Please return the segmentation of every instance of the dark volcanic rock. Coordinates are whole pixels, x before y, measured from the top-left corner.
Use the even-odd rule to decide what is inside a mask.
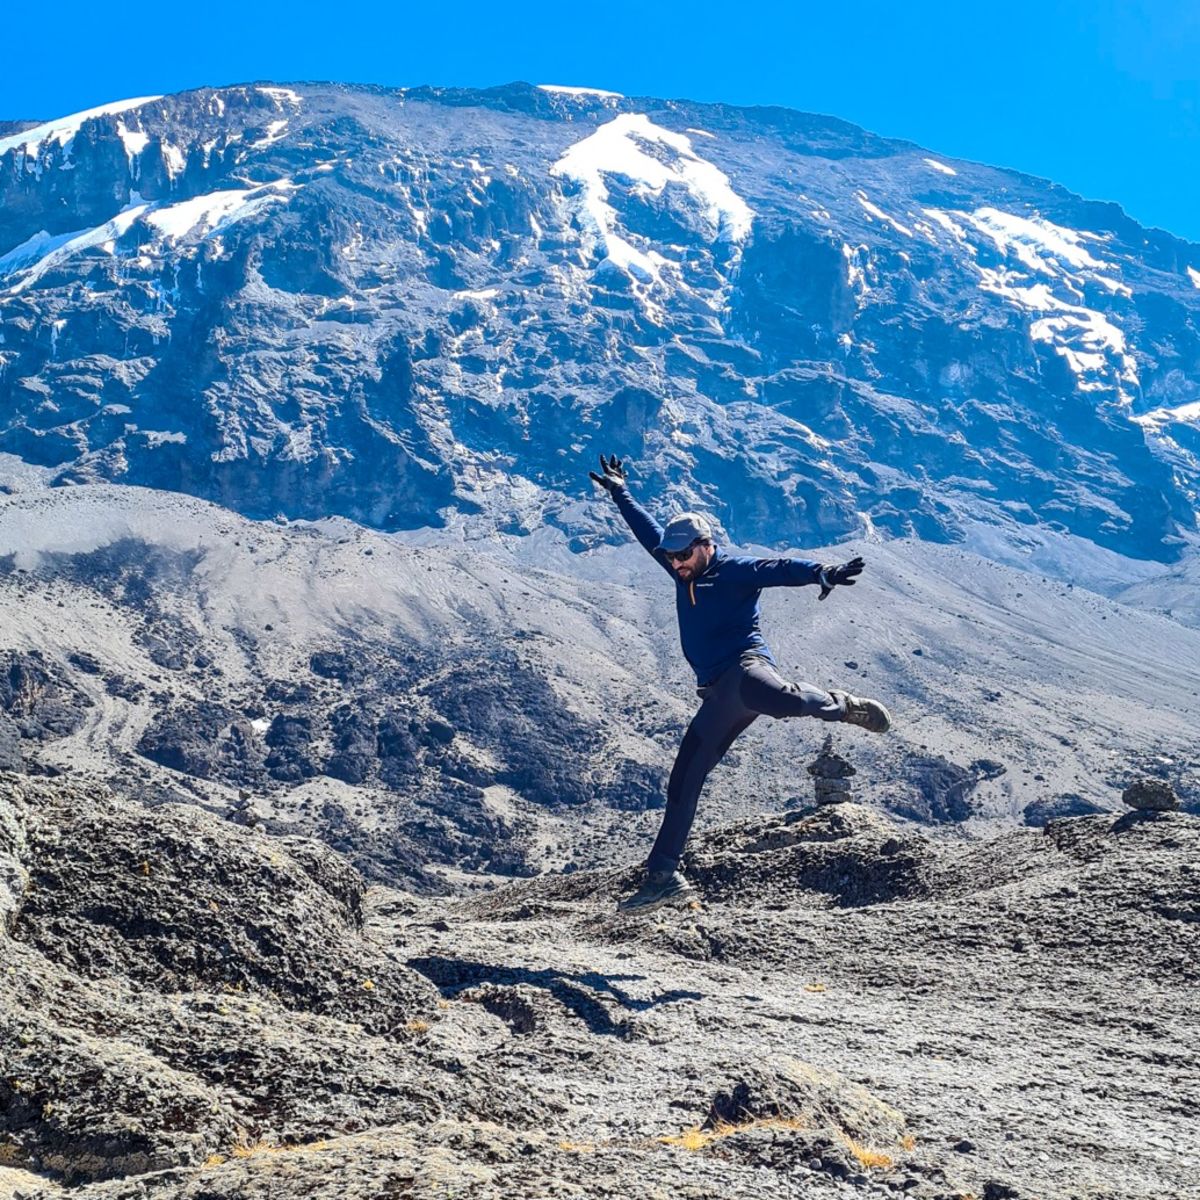
[[[903,1115],[882,1103],[865,1089],[834,1072],[803,1062],[780,1056],[749,1064],[738,1082],[715,1094],[704,1123],[709,1128],[723,1124],[738,1124],[769,1118],[794,1118],[827,1130],[840,1130],[857,1140],[895,1145],[905,1132]]]
[[[211,778],[222,758],[220,733],[232,722],[233,714],[222,705],[207,700],[188,705],[181,705],[161,712],[140,738],[137,749],[144,756],[167,767],[200,778]]]
[[[428,726],[428,737],[440,743],[451,729],[486,747],[503,763],[494,778],[536,803],[549,807],[574,806],[598,799],[626,809],[642,809],[661,802],[665,770],[623,762],[620,778],[598,780],[588,750],[592,740],[587,725],[570,711],[553,690],[547,680],[502,651],[451,670],[423,689],[450,726]]]
[[[15,772],[21,771],[23,762],[21,748],[20,730],[14,721],[6,714],[0,712],[0,771]]]
[[[310,669],[316,674],[324,678],[347,682],[351,681],[358,672],[351,656],[347,653],[337,650],[322,650],[310,655]]]
[[[760,902],[785,905],[803,897],[808,901],[855,907],[924,894],[923,864],[928,855],[928,846],[920,837],[900,837],[891,822],[861,805],[842,803],[744,823],[732,837],[700,837],[688,858],[688,874],[703,886],[706,894],[723,899],[752,894]]]
[[[313,729],[311,720],[305,716],[289,714],[276,715],[264,739],[271,750],[264,765],[273,778],[286,782],[296,782],[313,776],[319,772],[312,756]]]
[[[248,832],[171,806],[148,814],[96,789],[8,777],[0,781],[0,912],[15,915],[16,941],[0,927],[0,1186],[15,1165],[17,1194],[45,1199],[61,1191],[51,1171],[79,1186],[80,1200],[262,1200],[297,1195],[333,1200],[441,1194],[456,1200],[553,1195],[608,1200],[644,1195],[646,1181],[680,1199],[827,1200],[848,1195],[954,1200],[1000,1186],[1046,1200],[1188,1194],[1190,1166],[1175,1152],[1193,1125],[1198,1088],[1186,1014],[1196,980],[1194,875],[1200,823],[1180,813],[1072,818],[984,843],[926,839],[852,803],[715,830],[697,840],[698,907],[631,916],[614,908],[635,870],[551,875],[453,901],[371,889],[325,847]],[[373,1033],[361,998],[329,1011],[345,968],[370,975],[355,995],[389,992],[399,1020]],[[194,966],[223,958],[244,970],[240,989]],[[837,879],[863,902],[837,903]],[[142,874],[135,855],[149,851],[156,869]],[[1111,1145],[1094,1134],[1114,1114]],[[164,854],[167,825],[181,835]]]
[[[964,822],[971,814],[970,795],[978,785],[981,775],[969,768],[965,768],[939,755],[909,754],[902,763],[902,774],[915,793],[901,800],[889,800],[889,806],[899,815],[926,823]]]
[[[1064,793],[1056,796],[1032,802],[1025,807],[1022,814],[1025,824],[1032,827],[1044,827],[1049,821],[1061,818],[1096,814],[1104,811],[1101,807],[1073,793]]]
[[[191,809],[169,806],[150,814],[98,788],[0,777],[0,1016],[0,1188],[5,1168],[15,1165],[61,1177],[68,1184],[208,1165],[260,1148],[304,1144],[335,1133],[405,1121],[427,1124],[462,1087],[447,1073],[416,1061],[412,1038],[434,1018],[436,993],[426,982],[385,955],[363,935],[363,881],[328,848],[299,838],[277,843],[232,829]]]
[[[287,1007],[342,1017],[377,1031],[395,1030],[431,1001],[428,988],[358,938],[362,886],[312,848],[304,848],[300,863],[264,840],[188,806],[166,805],[149,810],[130,808],[98,789],[81,792],[50,785],[25,785],[24,795],[39,800],[27,817],[25,861],[33,886],[18,915],[12,935],[90,979],[119,974],[164,992],[229,988],[270,995]]]
[[[82,724],[86,710],[93,702],[70,684],[61,668],[51,663],[38,651],[0,650],[0,712],[8,715],[23,739],[43,741],[70,734]]]
[[[371,718],[355,705],[347,704],[339,707],[330,714],[334,741],[334,752],[326,764],[324,773],[352,784],[360,784],[366,781],[376,766],[376,747],[381,744]]]
[[[178,1070],[147,1054],[135,1055],[119,1036],[127,1031],[114,1028],[112,1038],[95,1037],[48,1019],[35,1008],[22,1011],[8,1006],[0,984],[0,1036],[10,1049],[5,1053],[8,1078],[0,1079],[0,1127],[9,1147],[19,1147],[19,1160],[61,1176],[68,1185],[113,1176],[138,1175],[177,1166],[202,1164],[209,1147],[231,1143],[238,1135],[235,1115],[214,1106],[212,1093],[188,1070]],[[52,978],[55,984],[69,986],[69,977]]]
[[[1128,786],[1122,794],[1122,802],[1134,810],[1151,811],[1174,811],[1180,807],[1179,800],[1171,786],[1164,781],[1153,779],[1138,779]]]

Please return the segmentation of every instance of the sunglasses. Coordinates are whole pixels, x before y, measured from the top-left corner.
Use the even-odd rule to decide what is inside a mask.
[[[691,557],[700,543],[700,539],[697,539],[684,549],[679,551],[663,551],[664,555],[668,562],[672,563],[685,561]]]

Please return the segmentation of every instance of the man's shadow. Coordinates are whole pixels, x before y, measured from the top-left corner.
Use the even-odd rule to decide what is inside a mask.
[[[584,988],[609,993],[623,1009],[635,1013],[680,1000],[703,999],[703,993],[679,989],[660,992],[645,1000],[634,998],[618,986],[618,981],[643,981],[646,976],[633,974],[606,976],[598,972],[574,974],[546,969],[539,970],[436,956],[409,958],[407,965],[430,979],[439,989],[443,997],[449,999],[470,988],[487,983],[502,986],[525,984],[547,991],[583,1022],[592,1033],[627,1038],[632,1034],[632,1024],[627,1020],[614,1021],[606,1007]]]

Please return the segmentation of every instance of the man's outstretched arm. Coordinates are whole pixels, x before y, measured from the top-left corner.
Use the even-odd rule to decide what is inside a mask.
[[[728,558],[722,566],[722,576],[733,582],[746,583],[759,588],[819,584],[821,588],[819,599],[825,600],[834,587],[840,585],[852,586],[866,565],[861,557],[857,557],[844,564],[824,565],[811,560],[793,559],[758,559],[746,557]]]
[[[614,455],[607,457],[600,455],[602,474],[590,472],[590,478],[605,489],[613,499],[627,524],[639,542],[660,564],[670,570],[658,548],[663,536],[663,529],[646,510],[635,501],[629,491],[623,462]]]

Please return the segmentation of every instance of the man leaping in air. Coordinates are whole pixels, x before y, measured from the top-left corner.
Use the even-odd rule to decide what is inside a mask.
[[[638,910],[688,898],[693,890],[678,867],[704,782],[735,740],[760,714],[779,718],[807,716],[853,724],[878,734],[887,731],[891,722],[887,709],[876,700],[859,698],[844,691],[825,691],[809,683],[789,683],[781,677],[760,630],[759,598],[763,587],[819,585],[821,601],[838,585],[853,585],[865,566],[861,557],[833,567],[802,559],[763,559],[728,555],[714,543],[712,525],[698,513],[679,513],[663,529],[630,495],[622,461],[601,455],[601,473],[591,472],[591,479],[608,491],[638,541],[675,579],[676,605],[682,649],[696,675],[701,705],[686,731],[669,778],[663,822],[647,862],[645,882],[619,905],[623,910]]]

